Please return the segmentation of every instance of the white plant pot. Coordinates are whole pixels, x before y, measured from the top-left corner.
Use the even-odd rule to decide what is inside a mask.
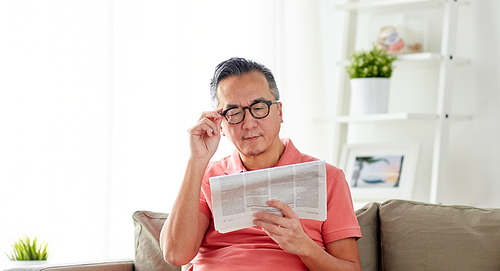
[[[380,114],[388,112],[389,92],[390,82],[389,78],[355,78],[350,80],[351,86],[350,115],[354,116],[370,114]]]

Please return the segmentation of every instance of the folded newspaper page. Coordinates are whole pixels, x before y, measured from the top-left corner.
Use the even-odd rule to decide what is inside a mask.
[[[324,221],[326,217],[326,172],[325,161],[310,162],[271,168],[215,177],[210,178],[215,228],[220,234],[249,227],[255,226],[253,213],[263,211],[282,215],[280,211],[267,205],[267,200],[278,200],[288,204],[300,218]]]

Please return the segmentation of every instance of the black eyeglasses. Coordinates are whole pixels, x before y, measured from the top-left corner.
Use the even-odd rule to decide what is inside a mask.
[[[245,109],[248,109],[253,117],[256,119],[260,119],[264,118],[268,116],[270,111],[270,106],[273,104],[278,104],[279,102],[277,99],[272,101],[257,101],[253,103],[249,106],[243,107],[233,107],[225,110],[220,113],[220,115],[224,116],[228,122],[228,123],[233,124],[239,124],[244,120],[245,116]]]

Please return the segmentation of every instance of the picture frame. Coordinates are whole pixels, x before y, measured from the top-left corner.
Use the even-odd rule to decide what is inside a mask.
[[[408,199],[412,196],[415,173],[418,159],[419,147],[418,143],[409,143],[407,144],[348,144],[344,145],[341,155],[340,167],[344,170],[345,176],[350,188],[353,201],[360,200],[382,200],[399,198],[402,199]]]

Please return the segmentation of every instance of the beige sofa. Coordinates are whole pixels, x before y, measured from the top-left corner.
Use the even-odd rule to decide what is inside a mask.
[[[484,209],[465,206],[448,206],[401,200],[390,200],[383,203],[371,203],[356,211],[361,228],[363,237],[357,241],[363,270],[441,270],[500,270],[500,209]],[[68,271],[112,271],[181,270],[181,267],[172,266],[163,261],[158,242],[160,230],[168,214],[139,211],[134,214],[136,255],[133,261],[112,262],[24,268],[7,269],[11,271],[33,271],[37,270]]]

